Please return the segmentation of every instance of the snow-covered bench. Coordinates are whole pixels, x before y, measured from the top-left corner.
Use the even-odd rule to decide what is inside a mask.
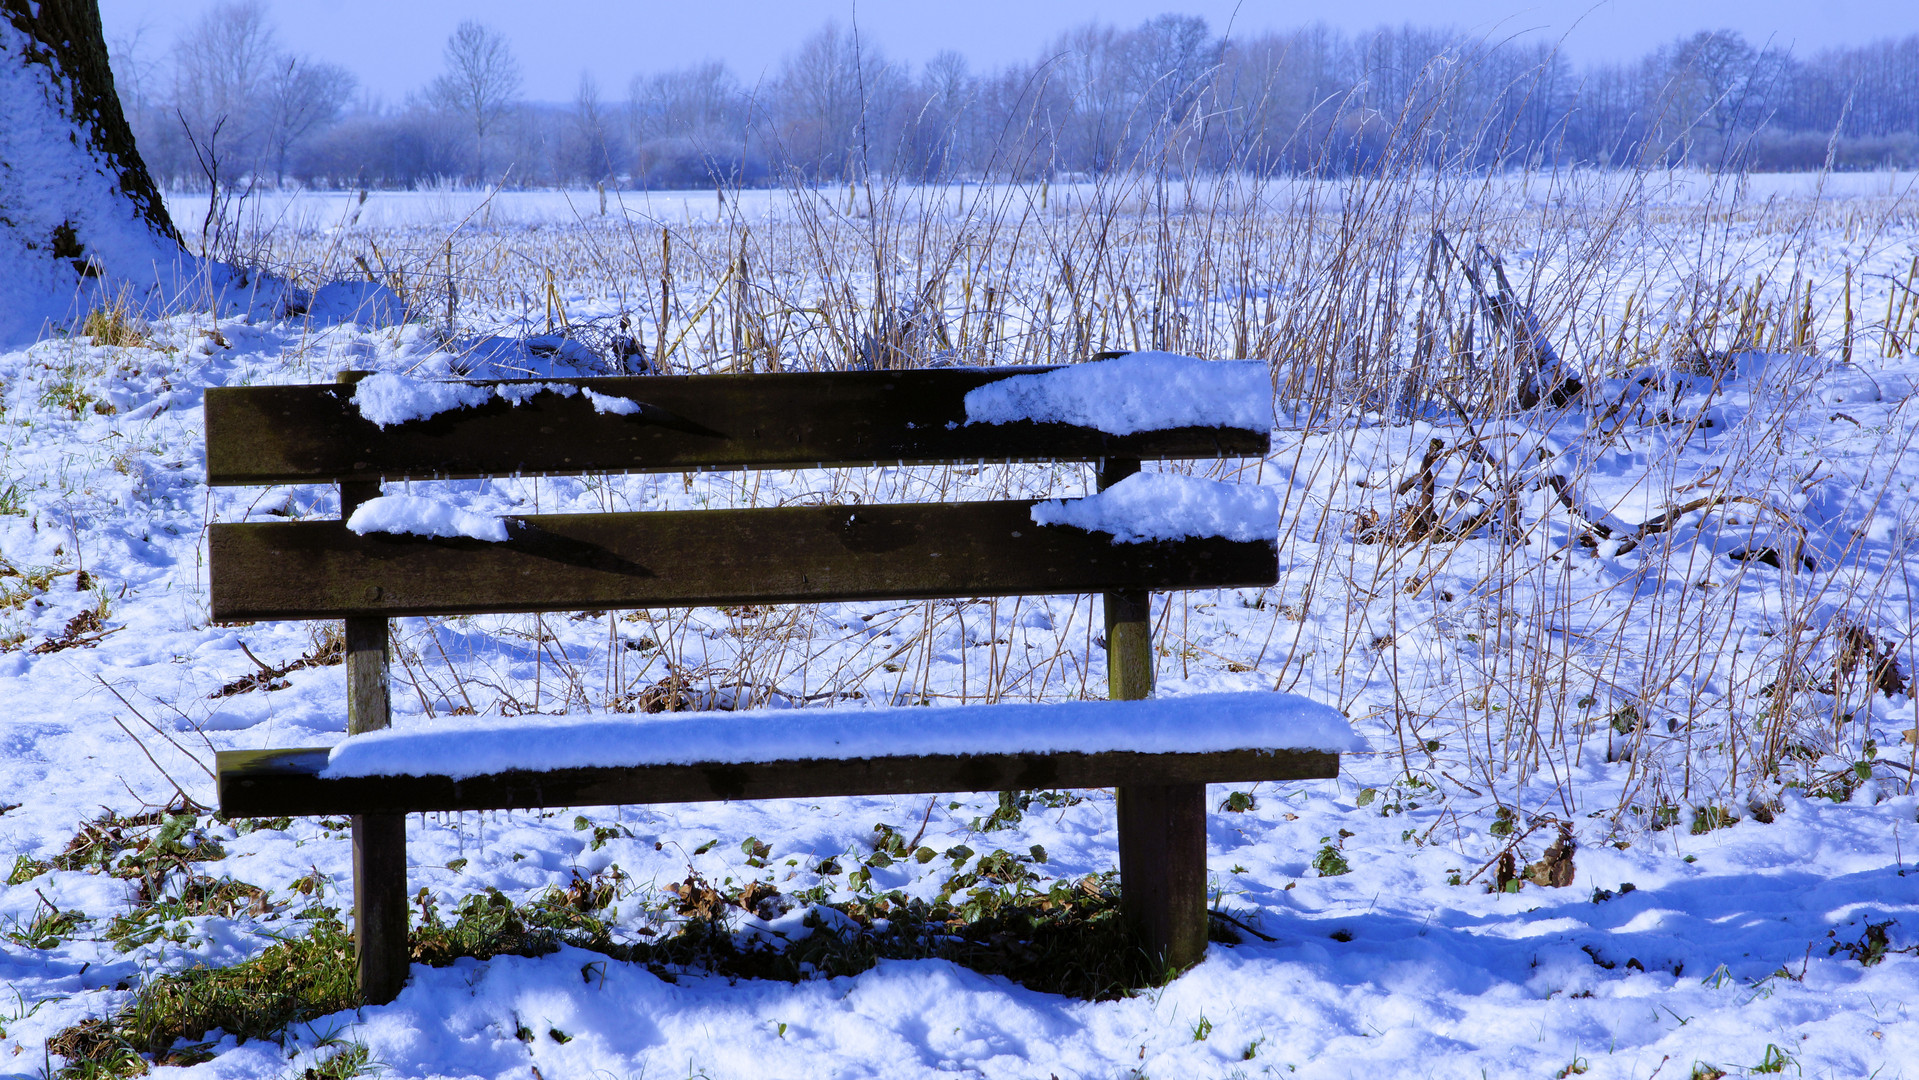
[[[1206,949],[1205,783],[1332,777],[1355,736],[1337,711],[1287,694],[1248,693],[1151,700],[1150,590],[1268,586],[1276,581],[1276,503],[1265,489],[1139,471],[1142,459],[1254,456],[1267,452],[1272,413],[1265,366],[1140,353],[1073,367],[442,383],[384,374],[327,385],[212,389],[206,399],[211,484],[339,483],[344,521],[214,524],[209,533],[214,619],[344,619],[349,736],[335,747],[222,752],[217,763],[221,808],[228,815],[347,814],[353,816],[356,937],[362,994],[376,1003],[396,995],[408,971],[405,812],[1061,787],[1116,787],[1123,905],[1145,948],[1176,969],[1197,961]],[[807,710],[748,725],[736,714],[489,718],[457,717],[390,728],[386,621],[394,616],[1074,593],[1103,593],[1111,701],[953,708]],[[1084,499],[489,517],[403,495],[382,496],[380,481],[413,478],[1030,460],[1099,462],[1099,492]]]

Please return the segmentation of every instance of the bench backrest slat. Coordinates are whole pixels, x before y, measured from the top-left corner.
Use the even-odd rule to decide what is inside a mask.
[[[528,516],[511,520],[507,542],[352,533],[337,521],[213,525],[210,534],[212,616],[218,620],[493,613],[890,599],[912,599],[1269,586],[1276,580],[1277,542],[1203,538],[1121,545],[1104,533],[1032,524],[1029,501]]]
[[[351,385],[214,388],[206,394],[208,481],[216,485],[329,482],[411,478],[565,474],[913,463],[1199,458],[1265,455],[1270,432],[1223,428],[1182,428],[1121,436],[1059,423],[966,424],[965,394],[992,381],[1052,368],[1009,368],[543,380],[589,385],[598,393],[643,403],[638,414],[601,413],[582,395],[540,394],[515,407],[500,399],[382,428],[360,415]]]

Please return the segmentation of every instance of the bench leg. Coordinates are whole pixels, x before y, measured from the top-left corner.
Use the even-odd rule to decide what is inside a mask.
[[[393,1001],[406,982],[410,964],[404,815],[383,814],[352,817],[355,934],[359,990],[368,1003],[381,1004]]]
[[[1116,793],[1122,910],[1143,949],[1174,973],[1203,960],[1207,944],[1206,806],[1204,784],[1122,786]],[[1104,618],[1107,637],[1109,696],[1120,701],[1151,698],[1154,687],[1149,595],[1143,591],[1105,594]],[[1117,480],[1108,473],[1126,471],[1111,464],[1101,475],[1102,488]]]
[[[355,816],[352,820],[353,849],[354,917],[359,990],[364,1000],[375,1005],[390,1002],[399,993],[409,973],[408,909],[404,815],[387,814]],[[390,725],[389,623],[384,618],[350,618],[344,621],[349,735],[382,729]]]
[[[1146,951],[1175,973],[1203,960],[1207,946],[1206,785],[1184,782],[1180,784],[1124,787],[1117,790],[1117,803],[1122,909]]]

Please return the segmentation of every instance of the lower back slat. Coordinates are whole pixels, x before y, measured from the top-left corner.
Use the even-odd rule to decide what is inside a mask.
[[[736,604],[942,598],[1269,586],[1277,580],[1277,542],[1200,538],[1119,545],[1104,533],[1033,524],[1028,501],[531,516],[509,519],[507,542],[352,532],[336,521],[213,525],[210,534],[212,617],[218,621],[558,611]]]

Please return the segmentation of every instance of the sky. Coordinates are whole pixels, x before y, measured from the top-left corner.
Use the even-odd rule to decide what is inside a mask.
[[[475,18],[507,35],[523,68],[526,97],[555,102],[572,100],[585,71],[609,97],[623,97],[629,78],[713,58],[725,60],[747,84],[776,68],[782,56],[830,19],[857,28],[892,58],[921,63],[943,49],[957,49],[980,70],[1034,57],[1061,31],[1095,19],[1126,27],[1167,11],[1204,17],[1217,33],[1247,34],[1320,22],[1349,32],[1398,23],[1450,24],[1493,39],[1534,33],[1560,42],[1573,63],[1633,58],[1664,42],[1703,29],[1735,29],[1756,43],[1773,42],[1801,53],[1883,37],[1919,33],[1919,1],[1906,0],[1573,0],[1556,4],[1515,0],[991,0],[939,4],[913,0],[748,0],[649,2],[580,0],[543,4],[509,0],[262,0],[287,47],[348,67],[367,91],[396,103],[440,71],[444,39],[462,19]],[[155,56],[217,0],[99,0],[108,41],[136,38],[147,55]]]

